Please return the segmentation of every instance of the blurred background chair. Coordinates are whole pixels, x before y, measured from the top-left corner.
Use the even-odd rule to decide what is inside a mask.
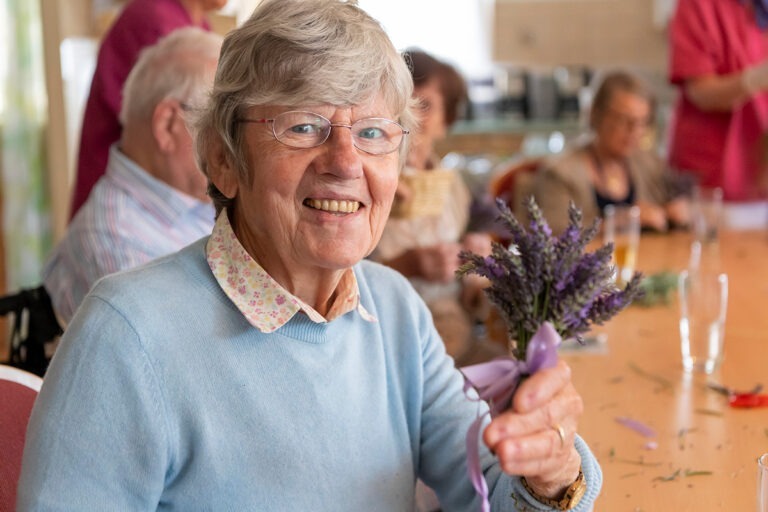
[[[39,376],[10,366],[0,365],[0,455],[0,511],[10,511],[15,509],[17,483],[19,478],[27,424],[33,405],[43,381]]]
[[[532,193],[532,188],[533,176],[541,164],[543,158],[537,157],[533,157],[515,161],[495,173],[489,184],[489,192],[492,197],[502,199],[522,221],[526,218],[518,216],[526,211],[524,205],[526,200]]]

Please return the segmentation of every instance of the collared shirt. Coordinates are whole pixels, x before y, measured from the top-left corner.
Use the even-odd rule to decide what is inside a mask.
[[[312,307],[285,289],[276,281],[255,261],[238,240],[230,224],[226,211],[222,211],[217,220],[210,238],[206,246],[206,258],[215,278],[225,293],[243,314],[250,324],[265,333],[273,332],[283,326],[299,311],[304,312],[314,323],[326,323],[355,309],[366,321],[375,322],[376,318],[367,311],[360,302],[358,285],[354,272],[351,268],[345,271],[338,285],[336,297],[325,318]]]
[[[96,280],[107,274],[130,268],[175,251],[210,233],[214,223],[215,212],[212,205],[189,196],[150,175],[120,151],[116,145],[110,149],[110,158],[106,174],[102,177],[85,204],[69,225],[66,235],[53,252],[43,271],[45,287],[51,297],[56,312],[64,323],[68,323],[80,303]]]

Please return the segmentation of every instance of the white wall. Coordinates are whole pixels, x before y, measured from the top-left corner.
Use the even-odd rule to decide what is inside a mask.
[[[491,50],[491,33],[493,9],[493,0],[359,0],[359,5],[374,17],[380,21],[397,48],[401,50],[411,46],[415,46],[453,64],[469,78],[486,78],[492,75]]]

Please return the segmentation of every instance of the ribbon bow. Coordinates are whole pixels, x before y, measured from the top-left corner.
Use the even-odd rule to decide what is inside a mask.
[[[481,498],[481,512],[490,512],[490,505],[488,499],[488,488],[480,466],[478,443],[480,435],[480,428],[486,415],[490,414],[492,419],[509,408],[522,376],[531,375],[542,369],[554,367],[558,362],[557,348],[562,340],[550,322],[544,322],[539,328],[529,342],[526,351],[526,358],[523,362],[506,356],[489,362],[460,368],[465,380],[464,389],[465,395],[470,388],[475,388],[480,400],[488,401],[489,411],[475,419],[468,430],[466,438],[468,473],[474,489]]]

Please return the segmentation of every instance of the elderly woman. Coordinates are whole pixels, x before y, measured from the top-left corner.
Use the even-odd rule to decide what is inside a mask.
[[[464,433],[479,409],[462,394],[462,379],[447,356],[425,306],[406,280],[390,269],[363,259],[377,243],[392,203],[411,119],[409,107],[412,85],[407,68],[380,26],[353,3],[334,0],[265,0],[248,21],[225,38],[210,104],[199,123],[198,150],[219,215],[211,236],[141,268],[108,277],[95,286],[72,321],[49,370],[29,424],[17,509],[138,510],[402,511],[412,509],[417,476],[435,488],[446,510],[474,510],[478,503],[466,473]],[[546,501],[572,506],[571,490],[586,484],[586,494],[575,510],[589,510],[602,484],[599,466],[575,431],[582,406],[565,363],[528,378],[515,397],[514,410],[496,417],[485,429],[482,464],[495,510],[516,510],[521,502],[536,510],[551,510]]]
[[[536,174],[533,184],[533,193],[554,232],[561,232],[568,224],[568,203],[572,200],[582,211],[587,224],[600,215],[606,205],[613,204],[635,204],[640,206],[641,224],[647,228],[664,232],[672,225],[688,225],[689,217],[685,183],[668,172],[664,163],[650,148],[644,147],[649,126],[653,120],[655,98],[649,87],[641,79],[627,72],[617,71],[605,75],[594,97],[590,119],[593,135],[588,141],[543,164]]]

